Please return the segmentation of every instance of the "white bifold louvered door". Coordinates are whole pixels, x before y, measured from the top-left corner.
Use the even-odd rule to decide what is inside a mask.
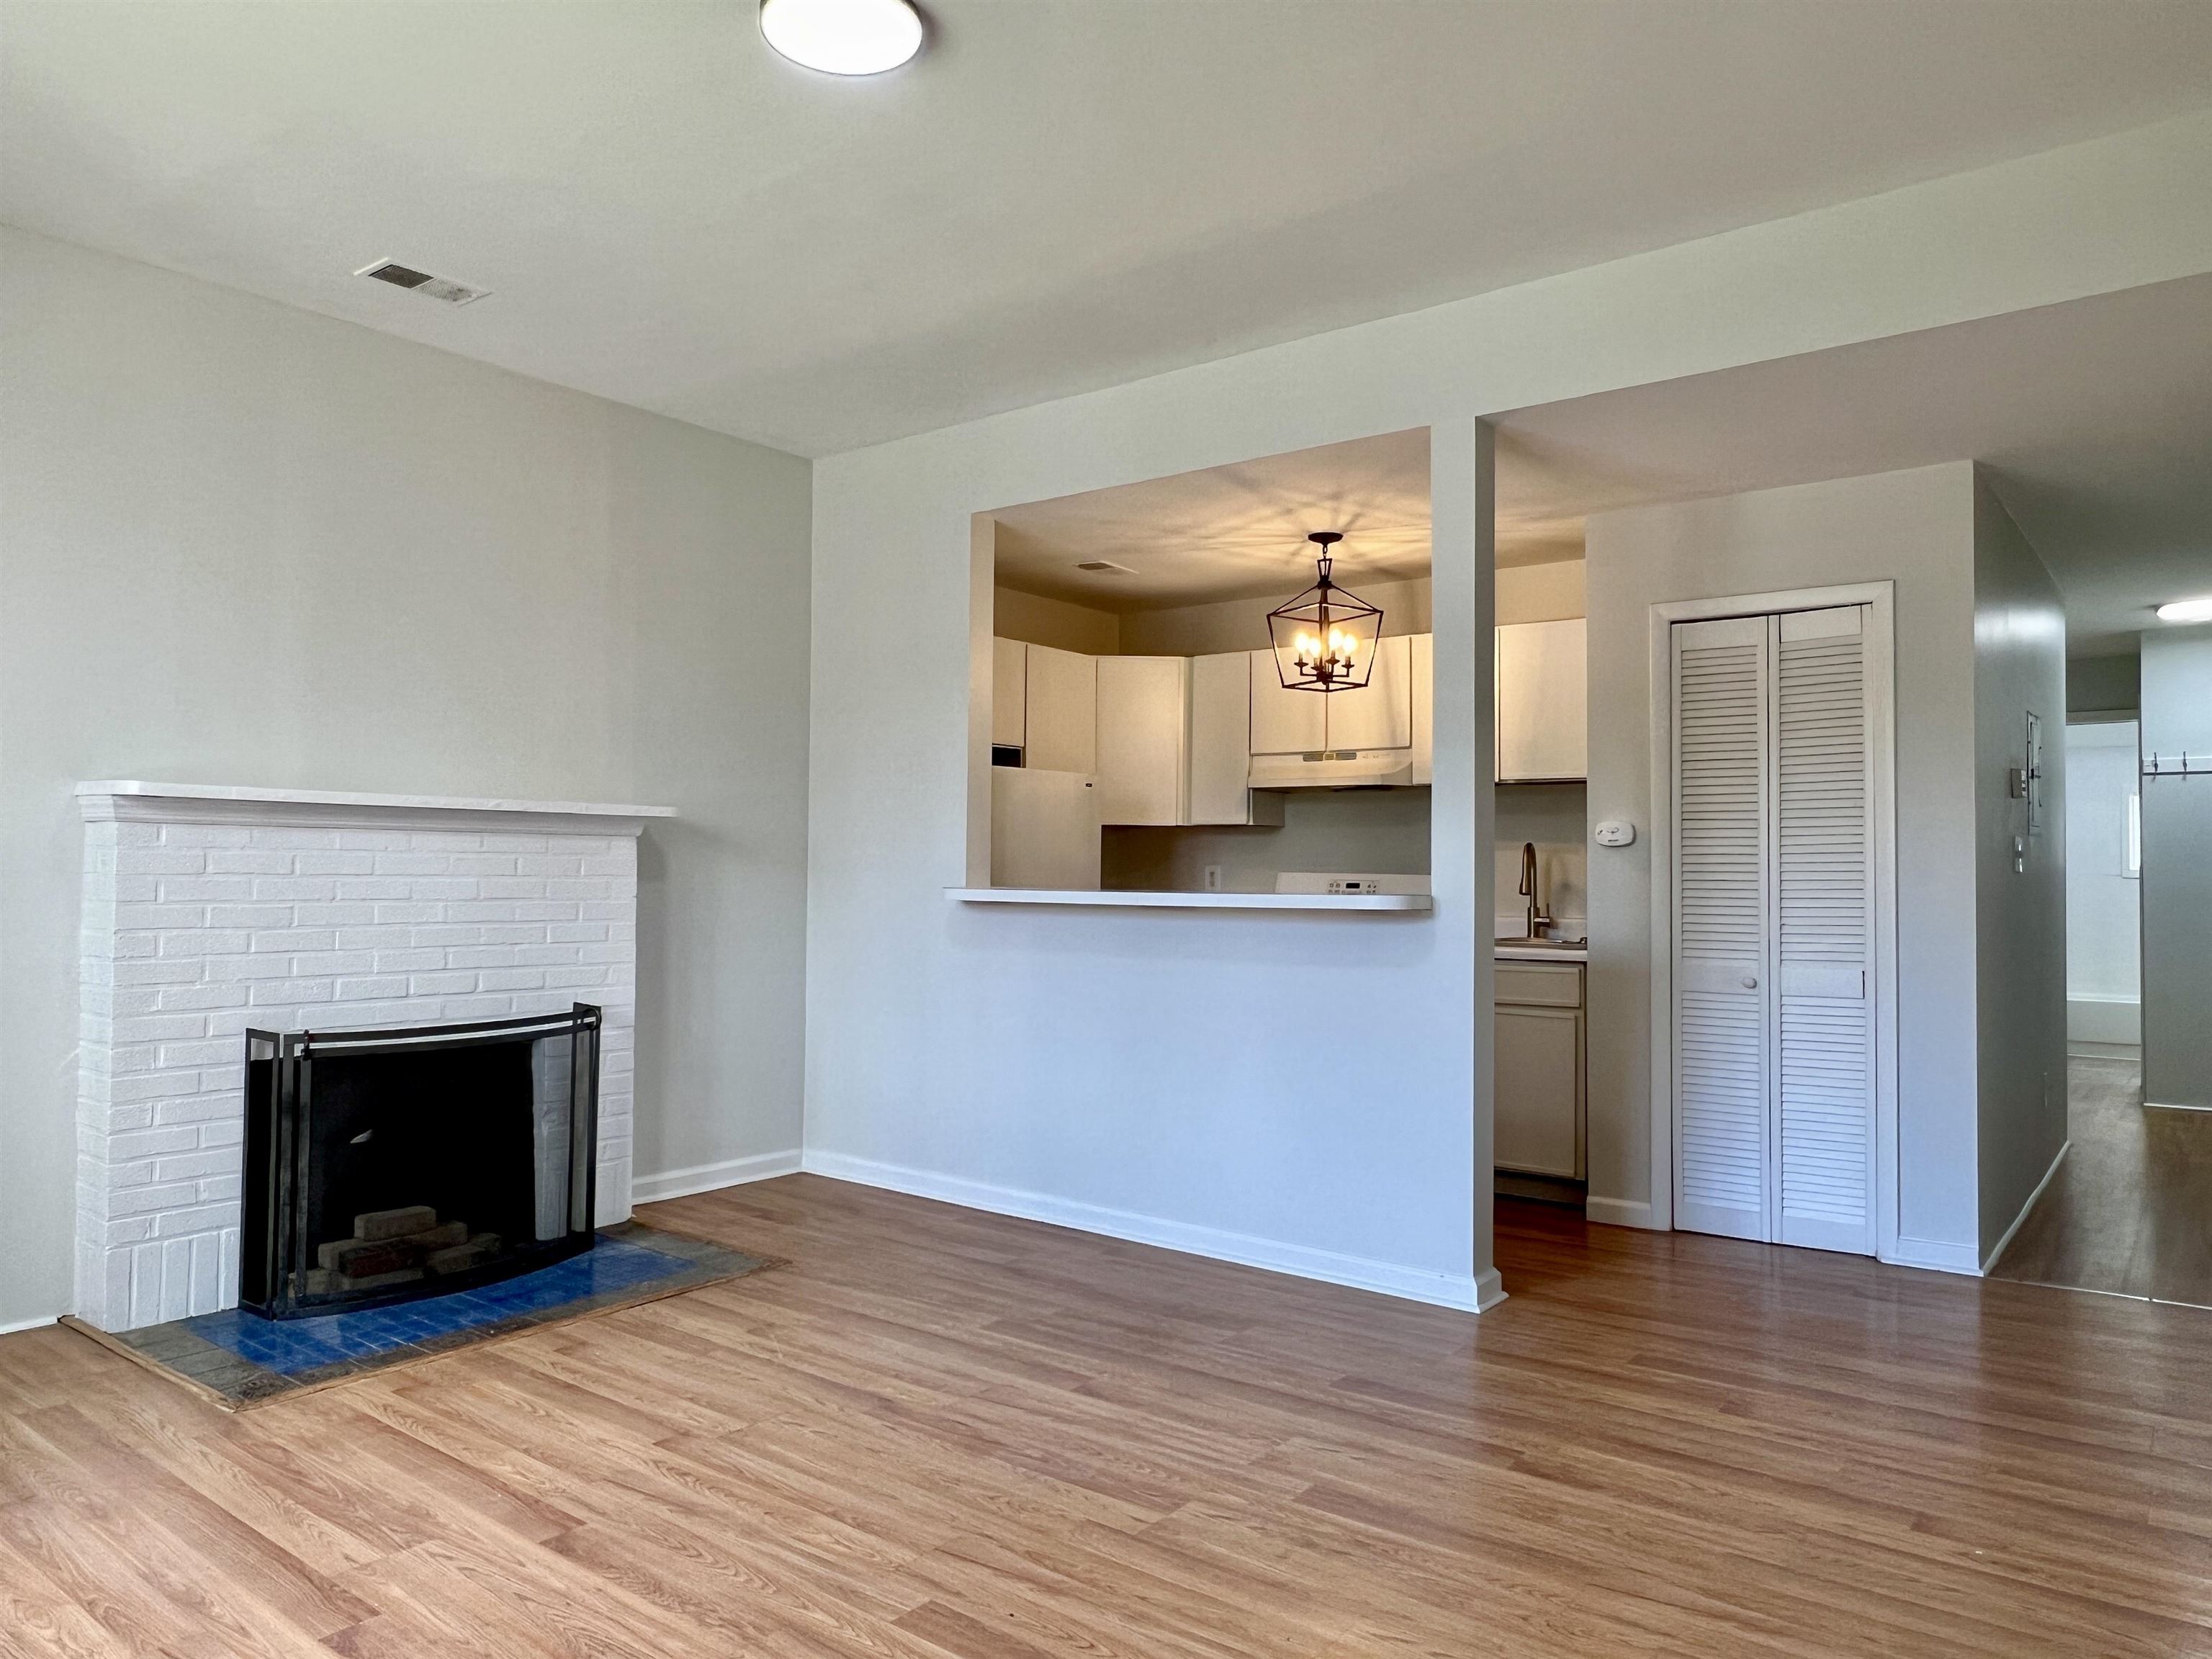
[[[1873,738],[1864,606],[1677,623],[1673,628],[1673,1034],[1678,1227],[1867,1255],[1875,1251],[1875,1144]]]

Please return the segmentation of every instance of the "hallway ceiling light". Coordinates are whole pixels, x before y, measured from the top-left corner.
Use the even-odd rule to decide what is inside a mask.
[[[2192,623],[2212,622],[2212,594],[2161,605],[2157,608],[2156,614],[2160,620],[2172,623]]]
[[[867,76],[888,71],[909,61],[921,46],[924,31],[921,16],[908,0],[762,0],[759,21],[763,36],[777,53],[807,68],[842,76]]]
[[[1340,532],[1314,532],[1306,538],[1318,549],[1316,584],[1271,613],[1267,617],[1280,682],[1285,688],[1326,694],[1364,688],[1371,677],[1383,613],[1333,582],[1331,548],[1344,538]]]

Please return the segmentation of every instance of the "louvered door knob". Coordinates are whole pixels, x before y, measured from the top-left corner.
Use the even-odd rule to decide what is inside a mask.
[[[1741,979],[1741,982],[1743,988],[1748,989],[1757,988],[1759,981],[1755,975],[1744,975]]]

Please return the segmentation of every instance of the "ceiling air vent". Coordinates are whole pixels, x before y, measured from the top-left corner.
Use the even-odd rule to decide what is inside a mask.
[[[491,290],[473,287],[388,260],[381,260],[356,270],[355,275],[386,283],[452,305],[464,305],[486,296]]]
[[[1085,572],[1122,574],[1137,574],[1133,568],[1104,560],[1091,560],[1079,562],[1075,568]]]

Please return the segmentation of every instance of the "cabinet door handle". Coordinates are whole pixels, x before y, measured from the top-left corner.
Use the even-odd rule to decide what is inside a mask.
[[[1746,975],[1742,977],[1741,982],[1743,988],[1747,989],[1756,989],[1759,982],[1756,976]]]

